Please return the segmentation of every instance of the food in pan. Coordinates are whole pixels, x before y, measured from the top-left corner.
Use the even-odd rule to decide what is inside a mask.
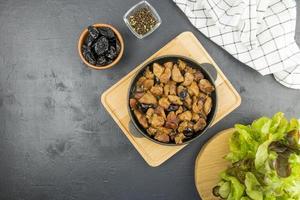
[[[149,136],[163,143],[170,143],[181,144],[185,141],[194,137],[207,126],[207,117],[212,109],[213,103],[211,94],[215,89],[212,83],[205,78],[201,71],[190,67],[183,60],[178,60],[178,63],[166,62],[162,64],[155,63],[151,66],[148,66],[141,77],[136,82],[129,101],[130,107],[139,123],[147,132]]]
[[[300,125],[298,120],[293,118],[289,121],[285,118],[283,113],[277,113],[272,118],[264,117],[257,119],[250,125],[243,125],[239,124],[235,125],[235,130],[229,142],[230,152],[225,158],[231,162],[231,166],[225,171],[221,173],[221,179],[217,186],[213,188],[213,194],[221,199],[236,200],[299,200],[300,196]]]
[[[119,40],[111,28],[107,27],[99,27],[89,26],[88,29],[89,34],[88,35],[84,43],[81,48],[82,52],[83,55],[86,61],[93,65],[99,66],[103,66],[107,65],[111,63],[116,59],[120,52],[121,46],[120,47],[120,42]]]

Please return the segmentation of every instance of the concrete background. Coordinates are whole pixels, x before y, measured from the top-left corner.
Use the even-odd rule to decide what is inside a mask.
[[[300,115],[300,91],[288,89],[276,82],[272,75],[263,77],[253,70],[240,63],[207,39],[190,25],[187,19],[171,0],[148,0],[158,11],[163,21],[162,25],[155,33],[143,40],[138,40],[130,32],[122,21],[123,13],[140,0],[88,0],[84,1],[72,0],[59,1],[55,0],[0,0],[0,156],[0,200],[52,200],[149,199],[199,199],[194,183],[194,160],[201,147],[209,138],[222,129],[232,127],[235,122],[247,123],[262,115],[270,116],[279,111],[285,112],[288,117]],[[192,31],[215,60],[242,96],[242,103],[240,107],[208,131],[207,135],[191,144],[158,168],[150,168],[137,152],[99,102],[99,95],[170,40],[183,31]],[[80,32],[88,25],[101,22],[112,24],[120,30],[126,42],[125,53],[120,63],[112,69],[101,71],[90,70],[82,64],[77,53],[76,45]],[[300,43],[300,23],[298,19],[296,38]]]

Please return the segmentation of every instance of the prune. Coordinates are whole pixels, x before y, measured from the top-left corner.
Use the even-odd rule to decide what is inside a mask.
[[[167,111],[169,112],[178,110],[179,106],[174,104],[172,104],[168,107]]]
[[[91,26],[90,26],[86,29],[88,29],[88,34],[83,45],[81,49],[83,55],[87,62],[94,65],[102,66],[107,65],[113,62],[120,52],[121,49],[120,42],[114,33],[112,29],[106,27],[98,28]]]
[[[94,46],[95,53],[98,55],[101,55],[108,50],[109,46],[108,41],[105,37],[101,36],[103,37],[100,37],[97,41]]]
[[[189,138],[193,136],[194,132],[192,129],[193,128],[188,128],[190,127],[186,128],[183,132],[183,134],[187,137],[185,138]]]
[[[97,60],[97,65],[102,66],[106,64],[107,60],[106,60],[105,56],[99,56]]]
[[[91,51],[87,51],[83,54],[85,58],[89,63],[94,65],[95,63],[96,65],[96,60],[94,56]]]
[[[160,80],[156,75],[154,78],[154,83],[156,84],[160,84]]]
[[[90,49],[85,45],[83,45],[81,49],[81,50],[84,56],[89,50],[90,52]]]
[[[120,44],[120,43],[117,39],[116,44],[116,51],[118,55],[121,49]]]
[[[90,26],[89,25],[88,30],[91,36],[95,39],[97,39],[99,35],[99,31],[97,30],[98,29],[92,26]]]
[[[102,28],[98,28],[98,30],[102,36],[104,36],[108,38],[114,38],[115,36],[114,32],[109,28],[107,27],[100,27]]]
[[[112,46],[110,46],[109,50],[106,55],[106,57],[111,58],[109,59],[113,59],[117,56],[116,49]]]
[[[109,58],[106,58],[107,61],[106,64],[110,64],[114,61]]]
[[[139,102],[138,107],[143,113],[146,113],[148,109],[153,107],[153,105],[151,104],[146,104],[140,103]]]
[[[89,47],[91,47],[93,44],[95,40],[91,35],[88,35],[85,41],[85,44]]]
[[[116,46],[116,38],[115,37],[113,38],[108,38],[110,46]]]
[[[179,95],[180,99],[183,100],[186,98],[188,93],[187,90],[184,90],[180,92]]]

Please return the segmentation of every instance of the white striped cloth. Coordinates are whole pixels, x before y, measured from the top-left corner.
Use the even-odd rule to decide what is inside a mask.
[[[296,4],[295,0],[173,0],[186,15],[192,24],[200,31],[214,42],[226,50],[237,59],[256,70],[263,75],[274,74],[276,80],[288,87],[296,89],[300,89],[300,50],[295,41],[296,15]]]

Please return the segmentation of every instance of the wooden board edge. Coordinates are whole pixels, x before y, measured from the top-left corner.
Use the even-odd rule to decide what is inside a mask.
[[[204,50],[202,51],[206,54],[205,55],[210,61],[215,67],[216,65],[216,71],[217,69],[219,76],[220,74],[222,78],[226,83],[235,95],[239,101],[236,103],[240,105],[241,101],[241,97],[235,88],[228,79],[225,75],[221,69],[216,63],[214,60],[206,50],[202,44],[192,32],[186,31],[188,32],[184,32],[181,34],[186,34],[190,35],[193,40],[194,40],[196,45],[199,45],[200,48]]]
[[[121,130],[127,138],[132,144],[138,152],[143,158],[146,162],[147,164],[154,167],[159,165],[162,163],[158,163],[154,161],[153,160],[153,159],[147,155],[148,154],[144,152],[142,148],[139,147],[139,146],[134,140],[127,132],[127,131],[119,121],[119,120],[115,115],[108,105],[107,106],[106,99],[107,91],[106,91],[101,95],[100,100],[100,101],[103,105],[106,110],[117,124]]]
[[[198,166],[197,168],[199,161],[199,160],[206,147],[210,142],[221,134],[228,133],[226,132],[231,132],[233,133],[235,129],[233,128],[230,128],[223,130],[219,132],[210,138],[202,147],[197,156],[195,161],[194,172],[194,181],[199,197],[202,198],[201,195],[199,187],[197,184],[196,173]],[[205,200],[204,198],[203,200]]]
[[[183,149],[186,145],[183,145],[182,147],[172,154],[168,154],[168,155],[162,158],[155,160],[154,160],[150,157],[149,157],[147,153],[143,151],[143,150],[136,142],[127,132],[127,131],[119,121],[119,119],[115,116],[113,112],[110,108],[108,104],[106,102],[106,95],[111,91],[104,91],[100,97],[100,101],[103,105],[106,110],[117,124],[123,132],[124,134],[127,138],[132,144],[138,152],[143,158],[149,166],[153,167],[157,167],[164,163],[167,160],[173,156],[178,152]]]

